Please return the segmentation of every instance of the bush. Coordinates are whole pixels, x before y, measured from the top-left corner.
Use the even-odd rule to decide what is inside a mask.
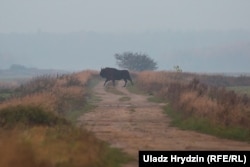
[[[28,82],[20,86],[16,89],[17,95],[22,97],[28,95],[34,94],[35,93],[39,93],[47,91],[51,91],[54,86],[55,86],[56,82],[56,77],[55,77],[48,75],[42,75],[44,76],[39,76],[34,78]]]
[[[0,102],[2,102],[10,98],[11,98],[11,97],[13,93],[13,89],[11,88],[1,88],[0,86]]]
[[[16,125],[33,126],[38,126],[36,125],[43,126],[52,126],[60,124],[68,124],[68,123],[64,118],[60,118],[52,113],[53,112],[47,112],[39,106],[12,106],[0,110],[0,127],[15,127]]]

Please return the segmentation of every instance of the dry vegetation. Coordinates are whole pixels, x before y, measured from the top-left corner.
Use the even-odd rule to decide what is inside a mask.
[[[37,77],[26,83],[18,87],[13,95],[13,97],[5,101],[0,104],[0,109],[8,107],[8,106],[27,105],[39,106],[48,111],[52,112],[56,114],[62,114],[73,109],[69,107],[77,107],[77,105],[72,106],[72,102],[78,104],[78,106],[85,104],[85,97],[87,93],[86,90],[86,85],[88,81],[92,76],[97,73],[93,71],[84,71],[79,73],[71,74],[67,75],[55,76],[46,75]]]
[[[236,81],[235,77],[213,76],[173,72],[143,72],[137,74],[137,85],[148,92],[164,99],[169,102],[171,106],[171,110],[181,114],[183,121],[192,117],[193,122],[199,122],[199,120],[206,120],[209,126],[228,128],[236,128],[244,129],[244,132],[247,133],[244,140],[250,140],[250,100],[248,96],[235,93],[236,92],[227,90],[223,87],[217,87],[215,83],[221,86],[223,82],[225,86],[229,85],[230,86],[234,85],[238,86],[241,82]],[[249,84],[250,79],[246,77],[241,77],[242,82],[244,85]],[[217,78],[216,81],[212,82],[212,78]]]
[[[83,110],[84,106],[87,105],[86,98],[88,94],[87,86],[90,79],[97,74],[95,71],[83,71],[78,73],[56,76],[50,76],[48,75],[37,77],[15,89],[10,97],[0,102],[0,166],[9,167],[78,167],[87,166],[91,167],[106,166],[116,166],[125,160],[124,155],[117,150],[109,148],[105,143],[101,142],[88,132],[76,127],[65,117],[76,110]]]

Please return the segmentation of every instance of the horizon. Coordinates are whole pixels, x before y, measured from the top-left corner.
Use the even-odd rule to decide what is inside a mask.
[[[30,67],[35,67],[49,69],[61,69],[73,71],[84,69],[99,69],[105,66],[117,67],[116,62],[114,58],[114,54],[128,51],[146,54],[157,62],[159,70],[172,70],[174,66],[179,65],[183,71],[191,72],[220,73],[244,73],[250,71],[250,67],[247,62],[250,62],[250,31],[227,31],[223,32],[213,31],[207,31],[197,32],[193,31],[187,32],[168,31],[163,33],[159,32],[137,33],[118,34],[104,33],[90,33],[86,32],[57,34],[41,32],[28,34],[18,33],[0,34],[0,59],[0,67],[7,68],[12,64],[21,64]]]
[[[60,69],[46,68],[42,68],[31,66],[27,66],[20,64],[11,64],[9,67],[5,68],[0,68],[0,71],[4,72],[5,71],[11,71],[15,72],[18,71],[14,69],[13,66],[18,66],[25,69],[24,70],[24,71],[29,70],[27,71],[31,70],[44,71],[61,72],[72,73],[84,71],[88,70],[99,71],[102,69],[88,69],[70,70]],[[187,73],[203,75],[215,75],[230,76],[237,77],[241,76],[245,76],[250,77],[250,72],[206,72],[188,71],[181,71],[180,73]],[[153,70],[151,71],[158,72],[164,71],[167,72],[175,72],[179,73],[175,68],[168,70],[164,69],[166,70],[159,69]],[[123,68],[117,67],[114,68],[121,69]],[[133,71],[129,70],[129,71],[134,72],[136,71]],[[113,68],[112,66],[109,67]],[[107,67],[102,67],[105,68]],[[146,69],[145,71],[147,71]],[[141,72],[143,72],[142,70]],[[1,79],[1,75],[0,77]]]
[[[135,1],[131,0],[124,1],[110,0],[105,1],[91,0],[75,0],[71,1],[63,0],[48,0],[38,1],[26,0],[22,1],[16,0],[0,1],[0,67],[6,68],[12,64],[22,64],[26,66],[44,68],[51,68],[71,70],[77,70],[89,68],[98,69],[104,66],[108,66],[117,67],[113,55],[117,53],[122,53],[127,51],[143,53],[147,54],[157,62],[160,70],[171,70],[174,66],[179,65],[183,71],[200,72],[250,72],[250,67],[247,62],[250,62],[250,24],[248,16],[250,15],[250,1],[222,0],[212,0],[208,1],[192,0],[187,1],[163,0],[156,1],[148,0],[139,0]]]

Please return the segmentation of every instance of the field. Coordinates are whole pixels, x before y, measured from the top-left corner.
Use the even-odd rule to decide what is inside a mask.
[[[244,95],[246,95],[250,96],[250,86],[231,86],[226,88],[229,90],[232,90],[236,92],[237,93]]]
[[[70,167],[87,166],[91,167],[106,166],[116,166],[129,160],[128,156],[117,149],[109,147],[107,143],[99,140],[91,133],[83,129],[76,126],[77,117],[95,106],[88,105],[88,99],[92,96],[89,88],[96,75],[96,71],[83,71],[78,73],[56,76],[44,75],[34,78],[22,85],[15,87],[1,89],[1,94],[2,100],[0,104],[0,166],[9,167],[42,167]]]
[[[137,150],[142,149],[200,150],[215,149],[223,150],[234,149],[250,149],[250,144],[233,141],[234,140],[250,142],[250,101],[248,96],[250,81],[249,77],[238,77],[214,76],[176,72],[170,72],[162,71],[133,73],[134,86],[128,85],[127,89],[122,87],[123,81],[117,83],[116,87],[108,85],[104,87],[96,71],[83,71],[75,73],[55,76],[51,75],[42,75],[34,78],[18,86],[12,85],[8,87],[1,85],[0,94],[0,166],[34,167],[39,166],[49,167],[84,166],[121,166],[124,162],[131,166],[137,166]],[[202,132],[213,136],[201,134]],[[227,140],[219,138],[234,139]]]
[[[247,84],[250,85],[249,77],[235,77],[217,76],[201,75],[186,73],[162,72],[145,72],[137,74],[137,85],[145,91],[170,103],[170,105],[165,108],[166,112],[174,118],[174,124],[184,129],[191,129],[223,137],[236,139],[250,141],[250,101],[248,95],[239,93],[244,89],[245,93],[248,89]]]

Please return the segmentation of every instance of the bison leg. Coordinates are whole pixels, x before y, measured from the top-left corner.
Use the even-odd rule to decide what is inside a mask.
[[[126,87],[127,81],[128,80],[124,79],[125,83],[123,87]]]
[[[133,83],[132,79],[129,79],[130,82],[133,86]]]
[[[115,86],[115,80],[112,80],[113,86]]]
[[[109,80],[110,79],[108,79],[106,79],[104,83],[104,87]]]

